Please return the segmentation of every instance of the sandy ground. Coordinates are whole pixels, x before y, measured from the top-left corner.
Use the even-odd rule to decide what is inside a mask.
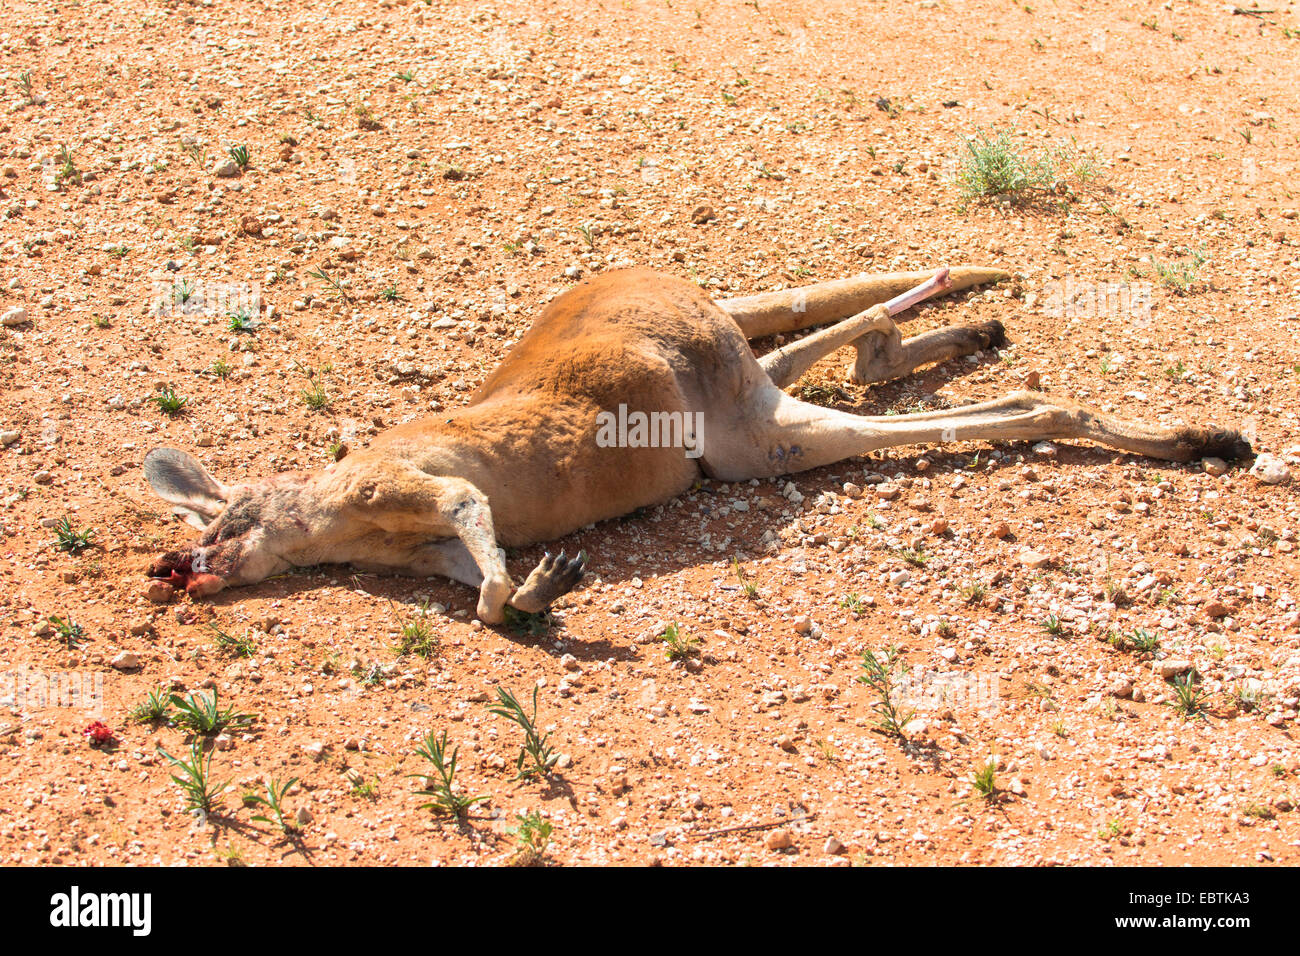
[[[1297,159],[1300,11],[1292,2],[1255,17],[1219,3],[780,2],[296,3],[11,2],[0,35],[0,533],[5,705],[0,711],[0,860],[11,863],[494,864],[516,859],[518,815],[535,811],[553,827],[546,859],[559,864],[1242,864],[1298,862],[1296,711],[1300,688],[1294,484],[1266,484],[1242,467],[1172,465],[1076,444],[904,448],[775,482],[703,486],[681,499],[556,543],[591,554],[592,579],[558,605],[545,635],[478,626],[468,587],[315,568],[199,602],[151,603],[142,571],[152,556],[191,538],[142,482],[141,457],[158,444],[190,450],[225,480],[326,465],[339,441],[357,448],[384,427],[464,402],[546,302],[583,276],[634,263],[695,280],[721,297],[885,270],[974,262],[1008,268],[1015,280],[919,310],[910,328],[1002,319],[1013,344],[881,387],[843,386],[845,353],[813,370],[808,395],[852,411],[905,410],[1004,394],[1036,374],[1044,387],[1151,421],[1245,425],[1277,469],[1295,469],[1300,382]],[[962,201],[955,177],[968,135],[1007,128],[1026,153],[1076,141],[1102,173],[1077,194],[1031,205]],[[256,720],[207,737],[213,779],[231,784],[207,822],[191,817],[159,751],[187,753],[186,730],[129,716],[157,688],[210,693]],[[419,741],[443,729],[459,748],[458,789],[491,798],[455,824],[421,808]],[[561,756],[549,780],[512,781],[521,731],[485,709],[502,686],[527,699],[538,684],[538,724]],[[899,693],[904,738],[881,732],[861,653],[893,647],[914,682]],[[239,797],[294,776],[287,836]],[[423,620],[439,646],[429,658],[393,649],[407,623]],[[63,517],[94,536],[77,555],[53,546]],[[661,637],[672,623],[697,651],[674,662]],[[166,386],[188,402],[173,416],[150,400]],[[253,329],[233,332],[227,313],[253,302]],[[1168,678],[1182,673],[1197,700],[1187,713]],[[113,741],[92,747],[82,731],[98,718]],[[511,556],[516,575],[537,562],[540,546]]]

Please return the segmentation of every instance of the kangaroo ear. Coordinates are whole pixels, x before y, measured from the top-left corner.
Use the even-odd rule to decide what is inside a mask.
[[[228,491],[199,462],[185,452],[168,448],[159,448],[148,452],[143,463],[143,470],[148,483],[159,496],[174,505],[173,512],[190,524],[202,530],[225,508]]]

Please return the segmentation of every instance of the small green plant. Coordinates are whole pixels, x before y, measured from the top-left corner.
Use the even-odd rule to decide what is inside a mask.
[[[150,396],[146,399],[155,404],[161,412],[173,417],[183,412],[190,399],[179,395],[171,386],[164,386],[154,395]]]
[[[171,710],[169,693],[166,688],[158,688],[150,691],[144,701],[133,708],[128,715],[131,720],[142,723],[153,722],[169,722],[173,715]]]
[[[589,250],[595,250],[594,234],[591,225],[584,224],[578,227],[578,230],[587,244]]]
[[[244,307],[227,312],[228,326],[229,330],[236,333],[251,333],[255,331],[255,322],[250,310]]]
[[[156,750],[180,772],[171,774],[171,778],[180,788],[186,800],[186,812],[209,814],[215,809],[221,796],[229,786],[229,781],[218,783],[212,780],[211,769],[212,752],[204,753],[201,741],[196,740],[191,743],[191,751],[188,759],[174,757],[159,745]]]
[[[1152,261],[1154,272],[1164,286],[1180,296],[1191,293],[1199,289],[1199,270],[1209,260],[1209,256],[1201,250],[1191,250],[1187,259],[1176,261],[1163,261],[1153,257]]]
[[[996,773],[997,765],[995,760],[989,759],[972,774],[972,785],[975,791],[986,800],[992,801],[998,796],[999,790],[996,781]]]
[[[381,290],[379,294],[382,299],[387,302],[395,302],[400,301],[401,297],[396,284],[393,283]]]
[[[359,105],[354,110],[354,114],[357,120],[359,129],[372,131],[375,130],[383,129],[383,124],[373,113],[369,108],[363,105]]]
[[[1155,652],[1159,647],[1160,641],[1157,635],[1144,628],[1135,628],[1129,637],[1129,643],[1134,650],[1141,654],[1149,654]]]
[[[1187,372],[1187,368],[1183,362],[1180,360],[1172,365],[1164,369],[1164,375],[1170,380],[1174,382],[1181,381]]]
[[[173,693],[168,700],[177,710],[174,720],[176,724],[180,725],[199,735],[209,735],[219,733],[227,727],[243,727],[253,723],[254,715],[237,712],[232,706],[223,710],[219,707],[217,690],[213,688],[210,693],[193,693],[185,698]]]
[[[229,157],[241,171],[246,170],[250,163],[251,157],[248,147],[242,145],[236,144],[229,147],[227,151]]]
[[[396,78],[401,80],[406,83],[414,82],[415,76],[414,71],[408,70],[400,71],[395,75]]]
[[[1191,671],[1173,678],[1174,699],[1168,703],[1186,719],[1203,718],[1209,698],[1208,693],[1196,681],[1196,675]]]
[[[504,609],[504,623],[508,630],[515,635],[536,637],[545,635],[550,629],[555,621],[549,612],[526,612],[507,605]]]
[[[1237,708],[1243,712],[1251,712],[1257,709],[1263,701],[1264,695],[1261,687],[1257,684],[1252,684],[1245,681],[1239,681],[1229,693]]]
[[[308,270],[306,275],[319,281],[325,286],[327,294],[336,296],[345,302],[351,303],[352,299],[346,288],[341,283],[328,273],[324,266],[319,266],[314,270]]]
[[[224,358],[220,356],[213,361],[210,367],[210,371],[220,379],[225,379],[232,373],[233,368]]]
[[[855,592],[851,592],[843,597],[839,602],[839,606],[855,614],[860,614],[866,610],[866,606],[859,594]]]
[[[1072,185],[1096,178],[1099,173],[1095,156],[1078,148],[1073,140],[1060,144],[1035,156],[1022,155],[1015,142],[1013,130],[979,131],[964,142],[965,149],[956,178],[963,208],[974,200],[1001,199],[1015,203],[1026,203],[1057,195],[1069,196]]]
[[[294,834],[300,829],[295,819],[286,819],[282,803],[284,796],[298,782],[298,778],[292,777],[282,783],[273,778],[265,782],[266,796],[252,793],[245,794],[242,799],[245,806],[265,806],[272,816],[262,815],[253,816],[251,820],[278,825],[284,834]]]
[[[378,781],[367,781],[363,779],[357,779],[353,784],[350,790],[350,795],[358,799],[372,800],[376,798],[379,792]]]
[[[431,764],[436,777],[428,774],[411,774],[410,776],[425,780],[426,790],[419,791],[419,795],[430,797],[429,802],[421,805],[421,809],[431,809],[436,813],[459,818],[464,816],[475,804],[489,800],[487,796],[467,796],[459,792],[454,783],[458,750],[458,746],[447,753],[447,733],[445,729],[439,737],[431,731],[426,735],[422,745],[415,752]]]
[[[507,831],[516,839],[516,851],[510,862],[512,866],[528,867],[541,865],[544,863],[554,826],[537,811],[530,811],[528,814],[517,814],[518,827]]]
[[[60,149],[56,157],[61,167],[55,177],[55,183],[60,186],[69,182],[76,185],[82,185],[82,175],[75,163],[72,151],[65,143]]]
[[[220,650],[230,653],[238,657],[251,658],[255,654],[257,649],[255,641],[248,635],[238,638],[233,637],[217,626],[211,623],[207,623],[207,627],[213,632],[215,642]]]
[[[111,327],[111,320],[105,316],[96,316],[92,318],[92,325],[98,329],[106,329]]]
[[[329,404],[329,398],[322,382],[316,377],[315,371],[308,371],[309,386],[299,393],[307,407],[313,410],[321,410],[327,408]]]
[[[1105,824],[1098,832],[1099,839],[1109,842],[1122,834],[1122,827],[1119,821],[1112,819]]]
[[[78,555],[92,546],[92,540],[96,533],[93,528],[78,530],[74,527],[69,516],[64,516],[55,527],[55,547],[72,555]]]
[[[914,717],[915,711],[903,712],[894,699],[897,695],[895,685],[896,675],[893,661],[897,660],[898,652],[897,647],[891,647],[880,655],[869,649],[863,652],[861,665],[864,673],[857,678],[858,682],[868,686],[877,695],[872,707],[876,714],[876,729],[887,735],[901,740],[905,738],[903,727]]]
[[[171,290],[171,297],[174,304],[184,305],[193,298],[197,291],[195,284],[189,278],[182,278],[173,283]]]
[[[744,569],[741,565],[738,559],[733,557],[732,562],[733,571],[745,596],[751,600],[758,598],[758,588],[748,577]]]
[[[426,610],[402,624],[400,630],[400,639],[394,650],[400,655],[413,654],[427,660],[437,655],[440,649],[440,641],[428,619]]]
[[[54,628],[59,637],[69,650],[75,650],[80,646],[84,638],[84,628],[72,619],[70,615],[66,617],[52,615],[48,617],[48,621]]]
[[[700,642],[697,638],[683,637],[676,622],[667,626],[661,635],[661,639],[665,645],[665,653],[668,660],[686,660],[698,655]]]
[[[1064,633],[1065,627],[1061,620],[1054,614],[1050,614],[1043,620],[1042,625],[1045,631],[1053,636],[1059,636]]]
[[[924,567],[929,559],[929,555],[925,552],[924,548],[915,548],[917,549],[903,548],[898,553],[906,563],[916,567]]]
[[[516,780],[536,776],[549,776],[559,756],[548,743],[550,733],[541,734],[536,727],[537,701],[539,687],[534,686],[532,698],[532,714],[527,713],[510,689],[497,686],[498,705],[488,707],[489,712],[513,722],[521,728],[526,737],[516,761]]]
[[[965,603],[970,604],[976,604],[983,600],[987,592],[985,585],[977,582],[965,584],[960,590],[961,595]]]
[[[196,142],[189,142],[182,145],[183,151],[190,159],[193,163],[201,169],[206,165],[207,159],[207,151],[202,145]]]
[[[31,105],[35,103],[35,89],[32,75],[30,71],[21,71],[18,77],[18,86],[22,90],[24,98],[24,105]]]
[[[130,252],[130,247],[123,244],[110,246],[107,251],[111,257],[120,259],[126,257]]]

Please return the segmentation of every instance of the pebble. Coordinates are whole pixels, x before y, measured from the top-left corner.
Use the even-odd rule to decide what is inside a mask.
[[[696,224],[702,224],[717,218],[716,214],[711,206],[707,205],[701,205],[694,208],[691,214],[691,221]]]
[[[826,854],[836,856],[842,854],[846,847],[835,836],[829,836],[826,841],[823,848]]]
[[[764,843],[768,850],[777,851],[789,849],[793,847],[794,843],[793,838],[789,830],[782,828],[778,828],[769,832],[765,838]]]
[[[134,652],[121,652],[110,661],[110,666],[121,671],[133,670],[140,667],[140,662],[138,657]]]
[[[1158,670],[1161,677],[1166,680],[1170,680],[1181,675],[1186,673],[1192,669],[1193,665],[1190,661],[1175,659],[1170,659],[1159,662],[1158,666]]]
[[[899,570],[890,575],[889,581],[892,586],[899,587],[909,582],[911,578],[910,572],[906,570]]]
[[[1274,456],[1261,453],[1256,459],[1250,470],[1250,474],[1263,484],[1272,485],[1285,484],[1291,480],[1291,473],[1286,464]]]
[[[144,595],[150,603],[162,604],[170,602],[175,595],[175,587],[166,581],[160,580],[152,580],[146,585]]]
[[[1202,460],[1202,467],[1206,474],[1212,477],[1218,477],[1224,475],[1228,470],[1228,465],[1223,459],[1215,457],[1208,457]]]
[[[1004,539],[1012,533],[1009,524],[1004,521],[999,521],[991,528],[990,533],[993,538]]]
[[[233,178],[239,175],[239,165],[232,159],[225,159],[215,170],[215,175],[220,178]]]
[[[1047,566],[1051,560],[1050,556],[1039,551],[1029,550],[1021,553],[1018,559],[1022,565],[1031,570],[1039,570]]]
[[[6,447],[13,444],[19,440],[20,433],[14,430],[0,431],[0,444]]]
[[[812,620],[806,615],[801,615],[795,618],[793,625],[796,632],[802,634],[807,634],[811,632],[812,628]]]
[[[314,820],[314,816],[308,808],[304,807],[300,807],[297,811],[296,816],[296,820],[299,826],[305,826],[309,824]]]
[[[20,325],[28,321],[28,314],[25,308],[21,307],[13,307],[3,313],[0,317],[0,324],[7,326],[15,326]]]

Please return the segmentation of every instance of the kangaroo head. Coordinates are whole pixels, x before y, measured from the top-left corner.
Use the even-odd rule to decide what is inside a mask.
[[[474,487],[459,479],[428,476],[400,459],[358,453],[319,473],[287,473],[252,482],[230,485],[221,483],[190,455],[174,449],[162,448],[151,451],[144,460],[144,474],[154,492],[173,505],[173,512],[203,532],[195,545],[167,553],[151,564],[149,575],[166,579],[195,596],[209,595],[228,587],[254,583],[293,567],[361,560],[399,565],[410,562],[412,549],[437,538],[455,536],[468,506],[482,497]]]
[[[195,458],[175,449],[162,448],[151,451],[144,460],[143,471],[154,492],[173,505],[173,512],[203,533],[194,545],[162,555],[149,569],[150,576],[163,578],[195,595],[212,594],[226,587],[257,581],[294,566],[293,554],[302,548],[312,531],[308,503],[310,479],[304,474],[288,474],[257,482],[229,485],[219,482]]]

